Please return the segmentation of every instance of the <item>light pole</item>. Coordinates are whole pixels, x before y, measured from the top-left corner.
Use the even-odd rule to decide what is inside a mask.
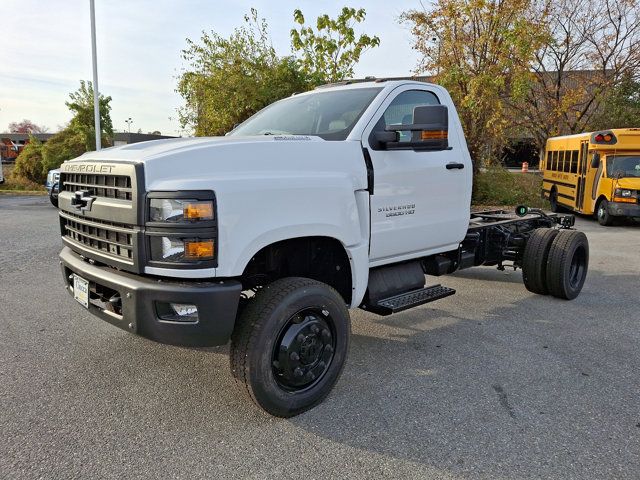
[[[95,12],[95,0],[90,0],[91,33],[92,49],[93,84],[94,100],[94,119],[95,135],[96,149],[97,151],[101,149],[101,129],[100,120],[99,97],[98,77],[97,68],[96,37]]]
[[[127,123],[128,127],[128,133],[131,133],[131,125],[133,122],[131,117],[130,117],[124,121]]]

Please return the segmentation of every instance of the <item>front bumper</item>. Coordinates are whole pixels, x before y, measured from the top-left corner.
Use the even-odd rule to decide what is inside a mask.
[[[636,204],[616,202],[609,202],[608,207],[609,214],[613,216],[636,217],[640,217],[640,204]]]
[[[164,279],[146,277],[116,270],[108,267],[91,264],[67,247],[64,247],[60,254],[62,272],[67,290],[73,295],[73,273],[89,281],[90,295],[89,312],[116,326],[159,342],[187,346],[209,346],[226,344],[230,338],[235,322],[241,291],[241,283],[235,280],[212,281],[168,281]],[[167,302],[196,305],[198,309],[198,321],[194,323],[167,321],[160,319],[157,312],[156,302]],[[114,308],[105,298],[118,294],[121,300]]]

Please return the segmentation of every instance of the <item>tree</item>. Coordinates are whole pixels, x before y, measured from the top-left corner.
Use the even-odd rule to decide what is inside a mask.
[[[306,26],[302,11],[297,8],[294,12],[294,21],[300,26],[291,30],[292,47],[295,53],[299,55],[298,62],[304,73],[308,75],[315,85],[331,82],[335,82],[353,77],[355,66],[364,52],[380,45],[380,37],[363,34],[357,37],[354,28],[355,24],[363,22],[366,16],[366,10],[344,7],[336,19],[332,19],[326,14],[318,17],[316,21],[316,31],[310,26]]]
[[[18,156],[15,163],[14,174],[19,177],[40,184],[44,182],[46,178],[46,170],[43,169],[43,145],[39,140],[34,137],[30,137],[30,139]]]
[[[79,89],[69,94],[70,100],[64,103],[74,115],[67,128],[75,129],[82,134],[84,138],[86,150],[95,150],[94,101],[94,94],[92,82],[81,80]],[[108,146],[112,144],[113,134],[113,126],[110,114],[111,107],[110,105],[111,97],[99,94],[99,106],[102,144]]]
[[[405,12],[400,19],[411,24],[415,40],[414,48],[423,55],[417,72],[435,74],[435,81],[448,89],[457,106],[476,172],[482,162],[493,162],[503,149],[512,122],[508,115],[507,97],[518,99],[525,95],[531,82],[530,66],[535,54],[547,39],[545,24],[547,11],[535,7],[532,0],[438,0],[426,11],[413,10]]]
[[[33,134],[38,133],[45,133],[48,131],[48,127],[40,126],[27,119],[23,119],[22,121],[18,122],[11,122],[8,126],[8,131],[11,133]]]
[[[19,155],[16,161],[16,174],[31,181],[42,183],[50,169],[58,168],[65,161],[81,155],[87,151],[95,148],[93,101],[93,90],[91,82],[87,82],[81,80],[79,89],[69,94],[70,100],[65,103],[73,114],[73,118],[66,127],[54,135],[44,144],[32,137],[29,143]],[[113,136],[113,128],[109,113],[111,97],[99,96],[102,137],[103,145],[109,145]]]
[[[244,25],[234,30],[229,38],[225,38],[214,32],[208,33],[204,32],[198,43],[187,39],[187,48],[182,51],[182,59],[188,63],[178,80],[177,92],[185,99],[185,106],[178,109],[179,120],[182,128],[192,129],[197,136],[208,135],[222,135],[268,104],[297,92],[306,91],[310,86],[305,75],[301,73],[292,57],[279,57],[272,46],[265,19],[260,19],[256,10],[252,9],[245,19]]]
[[[548,17],[550,40],[537,49],[532,67],[535,72],[533,86],[521,102],[513,102],[514,116],[523,128],[535,137],[539,148],[543,151],[547,137],[584,132],[606,117],[611,108],[608,99],[613,97],[623,101],[627,88],[632,87],[640,67],[640,2],[636,0],[551,0]]]
[[[79,129],[70,126],[59,132],[53,136],[43,145],[42,156],[42,170],[45,177],[48,171],[59,167],[65,161],[78,157],[87,151],[85,134]]]
[[[626,75],[620,83],[604,94],[602,103],[607,108],[601,108],[598,112],[594,114],[589,124],[585,128],[590,131],[618,128],[637,128],[640,124],[640,81],[634,78],[630,75]]]

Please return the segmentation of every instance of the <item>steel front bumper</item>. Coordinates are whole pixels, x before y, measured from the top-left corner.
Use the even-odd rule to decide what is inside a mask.
[[[608,207],[608,211],[610,215],[615,216],[636,217],[640,217],[640,204],[635,204],[616,202],[609,202]]]
[[[90,294],[89,311],[99,317],[116,326],[159,342],[177,345],[192,346],[205,346],[222,345],[228,342],[234,326],[241,290],[240,282],[232,280],[202,282],[167,280],[140,276],[102,266],[92,265],[66,246],[60,254],[62,272],[67,290],[73,295],[73,273],[89,281]],[[167,302],[196,305],[198,309],[198,321],[191,323],[162,320],[158,315],[157,304]],[[121,298],[114,308],[106,299],[115,296]]]

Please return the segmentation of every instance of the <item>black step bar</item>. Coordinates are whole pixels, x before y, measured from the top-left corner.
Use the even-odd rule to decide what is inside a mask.
[[[376,304],[367,306],[366,310],[382,315],[389,315],[395,313],[424,304],[453,295],[457,292],[453,289],[439,285],[428,287],[393,296],[388,298],[379,300]]]

